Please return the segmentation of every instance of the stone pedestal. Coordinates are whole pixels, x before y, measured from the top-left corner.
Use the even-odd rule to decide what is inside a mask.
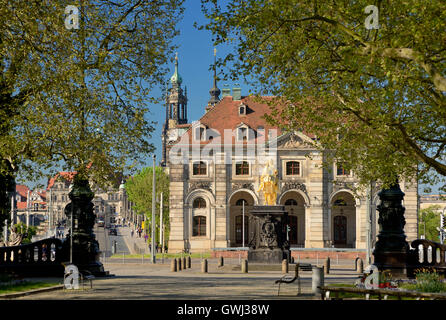
[[[403,276],[407,275],[406,265],[410,248],[406,240],[406,236],[404,232],[405,219],[404,214],[405,209],[402,205],[404,194],[397,183],[390,188],[382,190],[379,194],[381,204],[376,208],[379,212],[379,217],[378,222],[380,229],[374,252],[374,265],[378,267],[379,271],[389,270],[394,275]]]
[[[282,263],[283,259],[290,259],[289,243],[286,237],[286,226],[288,222],[288,215],[283,205],[265,205],[261,206],[254,206],[251,212],[253,218],[251,225],[254,231],[249,242],[248,262],[259,263],[278,264]]]

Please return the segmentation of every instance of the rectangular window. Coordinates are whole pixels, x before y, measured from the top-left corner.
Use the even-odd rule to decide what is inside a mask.
[[[346,176],[350,175],[350,170],[345,169],[342,163],[338,163],[337,166],[337,176]]]
[[[286,175],[300,175],[300,162],[296,161],[288,161],[286,164]]]
[[[236,163],[236,175],[249,175],[249,163],[247,161],[243,161],[243,162]]]
[[[193,175],[206,175],[206,163],[202,161],[198,161],[200,162],[195,162],[193,165]]]

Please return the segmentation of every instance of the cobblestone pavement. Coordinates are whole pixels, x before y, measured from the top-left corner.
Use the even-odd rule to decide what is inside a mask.
[[[113,262],[104,264],[105,269],[115,276],[94,279],[92,290],[87,283],[84,290],[60,290],[21,297],[15,299],[38,300],[94,299],[107,300],[147,300],[156,299],[167,300],[174,299],[201,300],[242,299],[246,300],[261,299],[320,299],[311,293],[312,271],[301,271],[301,294],[297,296],[298,290],[297,281],[292,284],[281,284],[280,295],[278,297],[278,286],[275,281],[284,275],[279,271],[251,271],[247,274],[233,269],[234,265],[227,264],[222,268],[217,267],[217,259],[210,259],[208,274],[201,272],[200,259],[193,259],[192,268],[172,273],[166,260],[164,264],[159,263],[154,265],[149,263],[131,263]],[[347,266],[340,266],[337,270],[334,266],[329,275],[325,275],[325,283],[353,283],[358,277],[355,271]],[[287,276],[292,277],[294,271],[290,271]]]

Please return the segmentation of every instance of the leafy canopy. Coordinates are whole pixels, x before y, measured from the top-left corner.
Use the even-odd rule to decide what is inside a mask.
[[[153,191],[152,187],[153,183],[153,167],[145,167],[135,175],[131,177],[126,181],[125,186],[129,201],[132,203],[132,207],[138,215],[139,214],[146,216],[146,222],[147,220],[150,224],[152,220],[152,195]],[[169,225],[169,178],[162,167],[155,167],[156,205],[155,209],[156,233],[159,234],[160,218],[160,196],[163,192],[163,223],[165,227],[166,234],[165,239],[168,239]],[[160,238],[156,238],[157,241]]]
[[[58,1],[4,1],[0,2],[0,117],[0,157],[27,178],[34,178],[46,169],[59,170],[76,170],[98,184],[104,183],[115,173],[130,170],[137,164],[143,163],[147,155],[153,152],[153,146],[148,140],[154,129],[148,105],[158,100],[152,95],[152,89],[163,82],[168,57],[173,56],[174,46],[171,41],[178,33],[176,25],[183,13],[182,0],[145,1],[141,0],[108,1],[102,0]],[[69,15],[64,12],[67,5],[75,5],[79,12],[79,29],[67,29],[65,22]]]
[[[348,169],[353,169],[363,183],[373,180],[388,185],[394,182],[397,176],[412,180],[418,174],[422,182],[429,183],[445,182],[446,172],[445,156],[446,136],[446,37],[446,2],[441,0],[424,1],[414,0],[375,1],[363,0],[352,1],[280,0],[230,0],[226,1],[202,0],[202,9],[210,21],[200,28],[212,31],[215,36],[215,44],[230,43],[236,50],[219,61],[220,66],[228,66],[227,77],[234,79],[244,77],[257,95],[272,95],[277,97],[271,104],[273,111],[268,120],[289,130],[300,130],[317,135],[316,146],[333,151],[327,154],[327,163],[341,158]],[[378,9],[379,29],[367,29],[364,22],[372,14],[364,9],[373,3]]]

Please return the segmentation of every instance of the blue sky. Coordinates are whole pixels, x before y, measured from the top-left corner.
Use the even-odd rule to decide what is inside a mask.
[[[193,26],[196,21],[198,25],[206,24],[206,20],[201,9],[201,1],[197,0],[186,0],[183,18],[178,25],[180,35],[175,39],[175,43],[178,44],[179,73],[183,79],[182,87],[187,86],[187,91],[188,103],[187,107],[189,123],[200,119],[204,112],[210,97],[209,91],[213,85],[213,71],[210,69],[214,61],[214,50],[212,38],[212,34],[206,30],[199,30]],[[161,132],[165,117],[165,106],[161,105],[153,105],[152,110],[151,120],[157,121],[156,129],[150,141],[157,147],[156,154],[157,159],[161,160]],[[226,85],[231,88],[238,84],[242,89],[242,95],[247,95],[249,87],[241,80],[237,82],[219,82],[217,86],[221,89]],[[217,58],[222,57],[229,52],[229,47],[218,46],[217,49]],[[165,79],[169,80],[174,71],[174,63],[171,63],[170,72]],[[152,166],[152,159],[147,162]],[[160,95],[160,89],[155,94]]]

